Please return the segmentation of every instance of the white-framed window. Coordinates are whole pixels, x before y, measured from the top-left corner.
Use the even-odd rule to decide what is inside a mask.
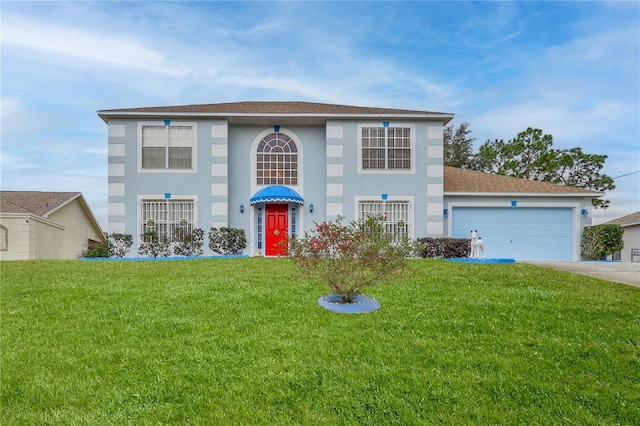
[[[139,225],[140,235],[150,231],[155,231],[159,237],[165,238],[172,243],[175,239],[176,233],[178,229],[183,229],[187,231],[191,231],[197,227],[197,202],[195,198],[173,199],[166,199],[146,197],[139,198]]]
[[[139,155],[138,166],[139,171],[161,171],[194,172],[196,163],[196,123],[172,122],[168,125],[158,122],[140,122],[138,126]]]
[[[381,125],[377,123],[363,123],[358,125],[358,172],[388,172],[401,173],[413,172],[415,163],[415,126],[411,124],[395,124]]]
[[[285,134],[279,132],[268,134],[260,140],[256,153],[256,185],[298,185],[298,150],[296,144],[290,137]]]
[[[361,220],[371,216],[380,216],[384,218],[384,223],[386,231],[392,235],[394,241],[399,242],[409,238],[413,238],[413,199],[389,199],[385,200],[362,198],[357,200],[357,206],[358,218]]]

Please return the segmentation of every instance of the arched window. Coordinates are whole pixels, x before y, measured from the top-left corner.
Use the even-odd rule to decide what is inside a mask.
[[[257,179],[256,184],[261,185],[297,185],[298,181],[298,154],[296,144],[291,138],[284,134],[280,133],[271,133],[264,137],[260,142],[257,149],[257,162],[256,173]]]

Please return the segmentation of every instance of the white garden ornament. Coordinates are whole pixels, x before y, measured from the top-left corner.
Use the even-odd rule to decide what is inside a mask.
[[[478,237],[477,230],[472,230],[471,233],[471,244],[470,242],[471,249],[469,257],[473,259],[480,259],[479,251],[482,251],[482,259],[485,259],[484,245],[481,237]]]

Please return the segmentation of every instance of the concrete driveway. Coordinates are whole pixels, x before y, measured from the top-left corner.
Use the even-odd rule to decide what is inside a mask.
[[[603,262],[591,261],[570,262],[548,261],[520,261],[523,263],[552,268],[567,271],[574,273],[600,278],[606,280],[628,284],[640,287],[640,262]]]

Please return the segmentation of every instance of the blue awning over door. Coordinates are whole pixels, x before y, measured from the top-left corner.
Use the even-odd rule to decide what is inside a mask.
[[[249,200],[251,205],[258,203],[290,202],[300,204],[304,204],[303,198],[295,191],[288,187],[277,185],[272,185],[264,188],[255,193],[253,197]]]

